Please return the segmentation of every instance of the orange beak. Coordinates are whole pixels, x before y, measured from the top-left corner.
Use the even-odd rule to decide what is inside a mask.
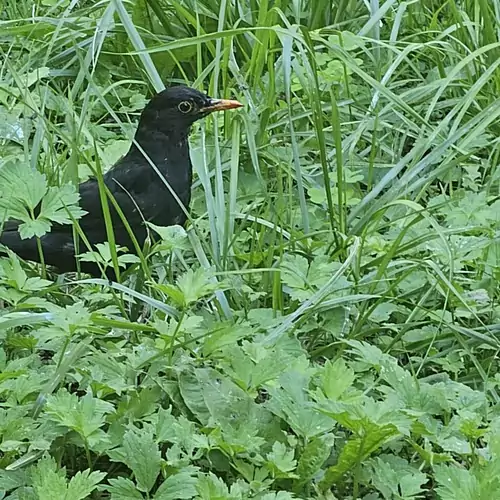
[[[244,107],[240,102],[235,100],[219,99],[210,99],[210,105],[200,109],[201,112],[210,112],[227,110],[237,108]]]

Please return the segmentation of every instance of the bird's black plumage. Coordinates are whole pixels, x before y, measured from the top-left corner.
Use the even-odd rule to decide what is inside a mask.
[[[168,88],[152,98],[141,114],[134,141],[129,150],[104,176],[104,182],[120,207],[138,242],[142,247],[147,235],[145,220],[160,226],[186,223],[186,214],[144,154],[148,156],[187,210],[191,198],[192,167],[189,152],[188,136],[192,123],[214,111],[236,108],[242,105],[236,101],[214,99],[192,88],[178,86]],[[80,227],[92,245],[108,241],[97,180],[93,178],[79,185],[80,207],[88,213],[79,220]],[[61,272],[75,271],[77,267],[75,257],[75,248],[71,226],[55,224],[50,232],[41,238],[44,260],[47,265],[55,266]],[[18,229],[18,221],[7,221],[0,236],[0,242],[24,259],[39,262],[40,258],[35,238],[21,240]],[[116,243],[134,253],[133,242],[120,216],[109,201]],[[101,273],[96,263],[80,262],[80,270],[99,277]],[[89,250],[80,242],[79,253]]]

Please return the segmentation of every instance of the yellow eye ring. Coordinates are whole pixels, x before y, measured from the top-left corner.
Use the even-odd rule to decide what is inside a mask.
[[[183,102],[179,103],[178,108],[180,112],[186,114],[190,112],[193,108],[193,104],[189,101],[181,101]]]

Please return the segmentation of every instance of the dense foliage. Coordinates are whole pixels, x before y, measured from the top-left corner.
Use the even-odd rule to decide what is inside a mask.
[[[134,270],[114,284],[78,276],[60,277],[3,252],[0,267],[0,500],[152,499],[435,499],[472,500],[500,498],[499,321],[500,236],[499,157],[500,75],[499,0],[402,2],[242,0],[22,1],[4,3],[0,21],[0,219],[21,218],[23,235],[43,235],[55,223],[76,223],[80,214],[73,184],[110,167],[127,149],[139,114],[150,94],[173,82],[187,83],[218,97],[237,97],[246,109],[197,124],[190,139],[196,176],[191,220],[186,227],[150,228],[161,235],[161,244],[145,249]],[[135,260],[122,249],[103,244],[98,258],[105,266]]]

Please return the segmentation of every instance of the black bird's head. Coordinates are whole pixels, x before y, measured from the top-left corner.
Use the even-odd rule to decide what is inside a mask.
[[[166,89],[154,96],[146,106],[143,111],[140,119],[139,128],[154,129],[169,135],[176,132],[182,134],[187,133],[191,125],[196,121],[206,116],[215,111],[221,111],[244,106],[236,100],[215,99],[193,88],[182,86],[175,86]]]

